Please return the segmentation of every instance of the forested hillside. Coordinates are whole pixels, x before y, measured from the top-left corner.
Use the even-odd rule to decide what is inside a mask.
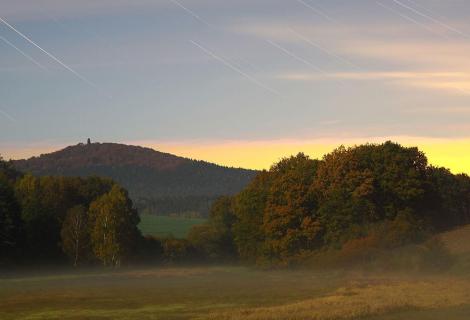
[[[90,143],[71,146],[59,151],[24,160],[14,161],[14,165],[18,170],[40,176],[76,176],[85,177],[94,175],[111,178],[129,191],[130,195],[140,212],[165,215],[174,213],[187,214],[206,215],[213,200],[219,196],[235,194],[245,187],[256,173],[255,171],[223,167],[203,161],[197,161],[176,156],[141,147],[110,143]]]

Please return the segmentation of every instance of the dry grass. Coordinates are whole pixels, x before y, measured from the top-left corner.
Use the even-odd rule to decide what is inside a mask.
[[[470,281],[462,281],[462,279],[447,279],[443,278],[425,281],[384,281],[364,283],[361,281],[336,290],[333,294],[326,296],[280,306],[269,307],[240,309],[222,313],[214,313],[199,319],[237,320],[241,319],[248,320],[326,320],[355,319],[409,309],[435,309],[461,306],[470,304]]]

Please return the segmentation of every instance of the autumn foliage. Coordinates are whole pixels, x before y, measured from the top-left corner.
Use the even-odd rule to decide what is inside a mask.
[[[301,153],[283,160],[272,166],[270,170],[259,173],[245,189],[229,201],[224,200],[225,210],[218,202],[218,210],[232,216],[230,230],[237,254],[242,260],[263,265],[291,265],[300,261],[318,258],[321,252],[332,251],[342,254],[345,261],[352,257],[366,258],[376,251],[393,249],[410,244],[423,242],[432,233],[470,222],[470,178],[465,175],[454,175],[445,169],[429,166],[425,155],[416,148],[407,148],[391,142],[380,144],[367,144],[350,148],[340,147],[324,156],[322,160],[314,160]]]

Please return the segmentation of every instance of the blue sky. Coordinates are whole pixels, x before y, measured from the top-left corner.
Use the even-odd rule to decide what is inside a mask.
[[[227,1],[205,0],[84,0],[78,1],[36,0],[0,1],[0,17],[69,68],[64,67],[4,24],[0,25],[0,152],[6,157],[17,157],[33,146],[47,147],[84,141],[88,137],[100,141],[153,141],[165,143],[244,141],[333,139],[339,143],[344,139],[374,140],[378,137],[419,137],[423,139],[466,139],[470,137],[470,21],[470,2],[462,0],[437,1],[433,0],[250,0]]]

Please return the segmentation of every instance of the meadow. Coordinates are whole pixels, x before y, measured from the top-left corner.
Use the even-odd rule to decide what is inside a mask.
[[[358,271],[310,271],[302,270],[280,271],[264,271],[240,267],[171,267],[111,270],[104,271],[93,270],[77,272],[52,272],[40,274],[4,277],[0,280],[0,319],[148,319],[250,319],[254,320],[269,319],[330,319],[438,319],[467,320],[470,313],[470,277],[464,275],[440,274],[367,273]]]
[[[171,235],[177,238],[185,238],[191,227],[195,225],[202,224],[206,221],[206,219],[200,218],[189,218],[177,217],[165,216],[149,215],[145,214],[140,216],[141,221],[138,226],[141,231],[143,235],[150,235],[160,237],[166,237]]]

